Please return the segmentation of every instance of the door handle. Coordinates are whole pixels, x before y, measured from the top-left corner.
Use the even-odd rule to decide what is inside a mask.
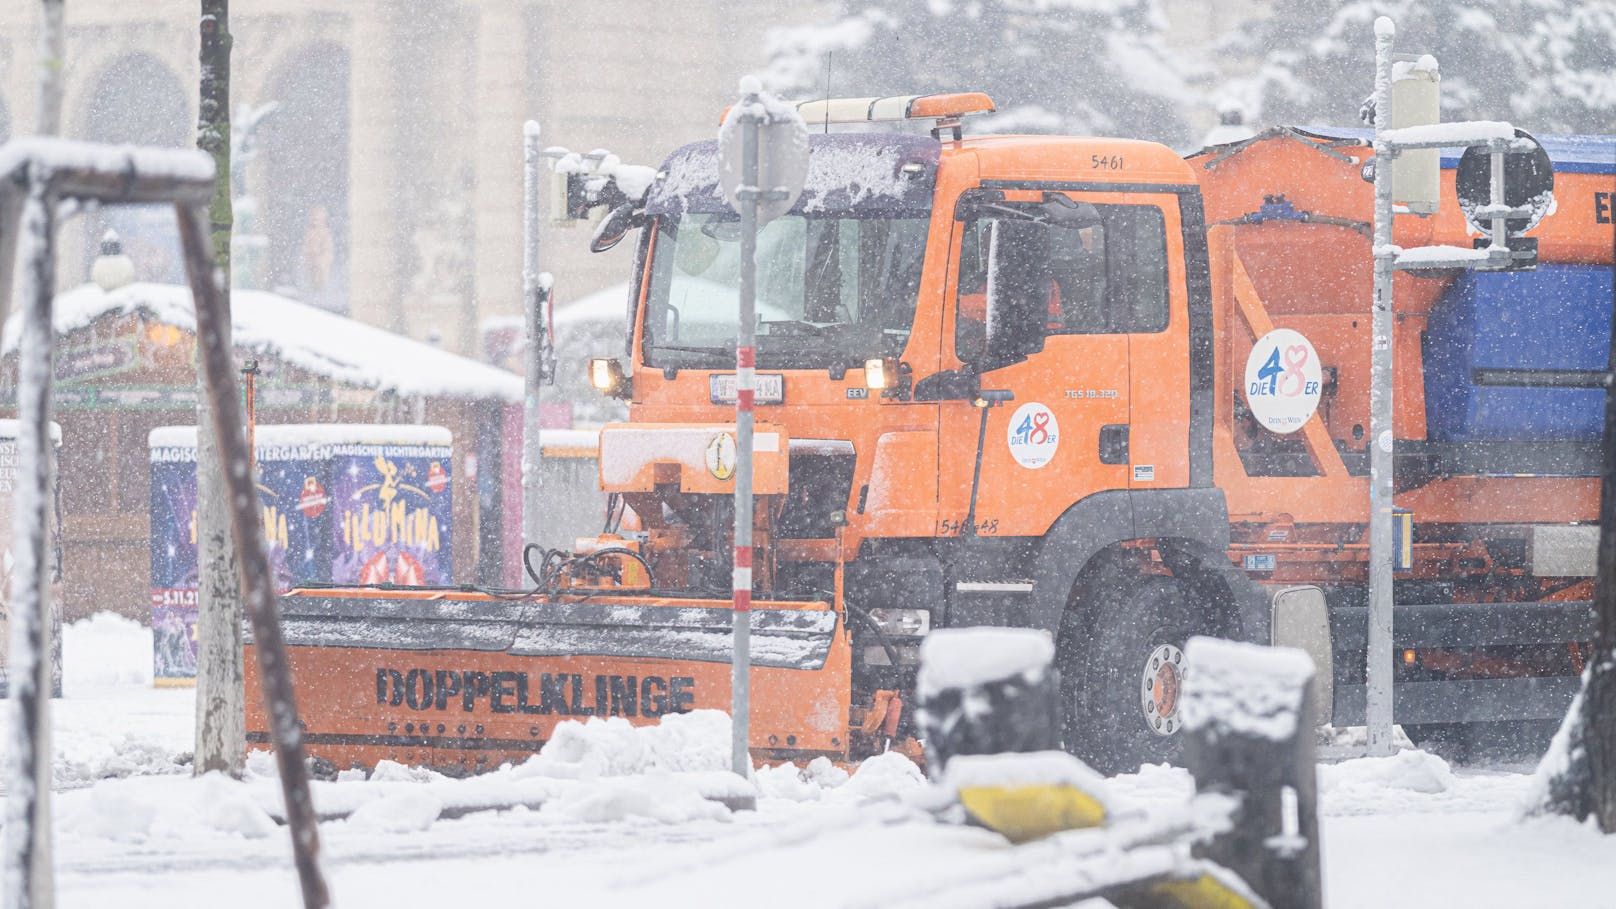
[[[1110,465],[1123,465],[1129,463],[1129,424],[1109,424],[1101,427],[1099,434],[1098,451],[1100,463]]]

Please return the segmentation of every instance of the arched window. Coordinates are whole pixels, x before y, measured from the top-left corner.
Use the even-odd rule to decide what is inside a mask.
[[[193,144],[190,95],[178,75],[155,57],[136,53],[117,58],[96,76],[82,110],[80,135],[89,141],[171,147],[188,147]],[[124,249],[134,262],[138,280],[183,284],[185,275],[171,206],[160,205],[147,206],[121,206],[93,212],[87,217],[85,274],[97,253],[102,235],[109,229],[117,231]]]
[[[315,305],[341,312],[349,311],[349,233],[348,188],[350,58],[347,49],[328,42],[302,48],[283,61],[268,83],[267,95],[255,102],[277,101],[279,108],[264,123],[258,137],[257,182],[250,185],[257,202],[258,226],[268,240],[268,288]]]

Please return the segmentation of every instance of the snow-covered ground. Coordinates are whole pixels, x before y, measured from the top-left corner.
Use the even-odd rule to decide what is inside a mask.
[[[868,762],[850,776],[830,765],[760,769],[758,811],[731,813],[712,799],[739,782],[727,773],[728,726],[720,713],[673,716],[659,729],[634,731],[616,723],[566,727],[546,753],[522,765],[462,782],[392,764],[370,778],[316,784],[316,805],[323,813],[352,812],[321,827],[324,860],[337,906],[404,906],[484,901],[567,906],[795,906],[982,905],[983,893],[996,892],[1011,905],[1015,887],[966,890],[959,881],[1001,880],[1039,856],[979,829],[942,823],[925,810],[927,785],[916,767],[896,754]],[[66,629],[65,698],[54,703],[56,864],[61,905],[68,907],[212,905],[225,901],[238,908],[295,906],[298,893],[285,829],[274,822],[280,795],[268,754],[254,753],[245,782],[187,775],[194,701],[190,691],[150,689],[150,632],[129,621],[104,614]],[[1562,819],[1522,819],[1517,808],[1528,786],[1528,768],[1454,771],[1434,756],[1409,752],[1321,767],[1324,871],[1329,906],[1616,907],[1616,839]],[[1110,781],[1112,800],[1145,808],[1176,804],[1192,789],[1186,773],[1166,767],[1148,767]],[[524,804],[502,810],[472,810],[494,802]]]

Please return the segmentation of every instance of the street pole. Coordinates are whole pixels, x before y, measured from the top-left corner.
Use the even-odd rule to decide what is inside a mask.
[[[541,392],[548,379],[547,335],[548,325],[545,316],[549,293],[546,277],[539,273],[540,218],[539,209],[540,165],[541,153],[539,124],[530,120],[524,124],[523,284],[522,293],[525,322],[526,350],[524,360],[525,391],[523,415],[522,480],[522,532],[524,545],[541,544],[542,522],[542,501]]]
[[[9,727],[2,871],[5,909],[50,909],[54,902],[51,844],[50,651],[49,557],[47,532],[50,504],[50,419],[53,372],[53,339],[52,316],[55,279],[54,245],[56,198],[36,163],[19,227],[28,256],[21,282],[23,308],[18,367],[18,482],[14,501],[13,530],[15,564],[11,581],[6,722]]]
[[[1393,399],[1393,281],[1397,254],[1393,245],[1393,151],[1382,137],[1392,124],[1392,50],[1396,29],[1390,19],[1381,16],[1375,23],[1376,46],[1374,191],[1375,195],[1373,252],[1374,264],[1370,406],[1369,596],[1366,659],[1366,717],[1369,755],[1388,756],[1393,750],[1393,509],[1395,433]]]
[[[743,85],[740,119],[742,159],[741,185],[736,194],[741,199],[741,257],[739,281],[739,321],[737,337],[736,446],[733,599],[732,720],[733,770],[744,778],[749,776],[750,625],[753,543],[753,476],[755,364],[755,261],[759,195],[758,118],[752,111],[759,99],[755,82]]]
[[[243,425],[243,414],[231,365],[232,348],[227,308],[207,240],[208,222],[196,207],[181,204],[176,207],[183,252],[195,302],[199,372],[204,373],[213,431],[220,445],[224,491],[233,539],[239,552],[240,573],[237,578],[253,628],[254,642],[283,796],[304,909],[323,909],[331,902],[319,862],[318,820],[313,804],[294,687],[262,525]]]

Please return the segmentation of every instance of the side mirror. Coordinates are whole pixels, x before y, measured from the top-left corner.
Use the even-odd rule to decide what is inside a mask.
[[[977,367],[983,372],[1014,364],[1043,349],[1048,320],[1052,281],[1049,265],[1050,241],[1048,225],[1038,221],[1005,219],[993,222],[986,288],[986,338]]]
[[[636,207],[633,203],[625,203],[614,208],[597,226],[590,243],[590,251],[596,253],[608,250],[617,245],[630,231],[644,226],[647,220],[644,209]]]

